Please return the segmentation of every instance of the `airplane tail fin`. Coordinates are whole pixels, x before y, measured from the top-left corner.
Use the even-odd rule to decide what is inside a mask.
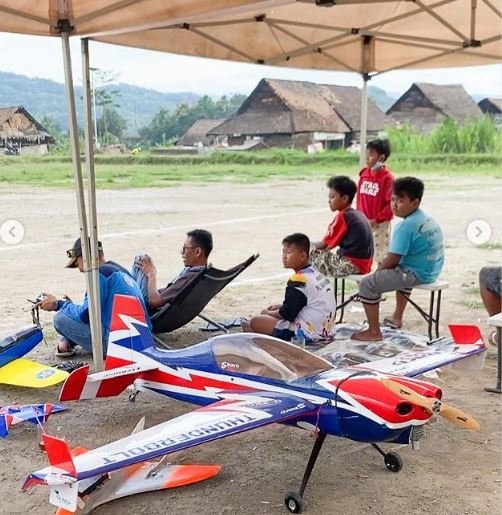
[[[123,366],[138,361],[136,353],[140,353],[147,348],[155,346],[145,312],[141,303],[138,298],[131,296],[118,294],[114,296],[106,361],[105,366],[106,370]]]
[[[68,444],[65,440],[52,436],[48,434],[44,434],[42,437],[48,460],[51,466],[60,469],[65,473],[75,478],[77,475],[71,450]]]
[[[155,370],[159,367],[151,360],[145,358],[141,351],[154,346],[153,340],[142,304],[137,297],[117,294],[114,297],[107,354],[104,371],[89,375],[89,366],[82,367],[72,372],[63,385],[60,395],[60,401],[66,401],[88,399],[118,395],[134,382],[139,375],[147,371]]]
[[[453,338],[456,344],[474,344],[483,341],[481,333],[479,327],[470,325],[452,325],[451,323],[448,327]]]
[[[3,414],[1,415],[0,416],[0,438],[5,438],[8,434],[9,428],[11,424],[12,418],[13,417],[7,414]]]

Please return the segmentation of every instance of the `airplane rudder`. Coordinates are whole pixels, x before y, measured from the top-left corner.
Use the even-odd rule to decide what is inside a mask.
[[[71,449],[66,441],[48,434],[43,434],[43,441],[48,460],[50,465],[59,468],[63,470],[73,477],[77,477],[76,469],[73,460]]]

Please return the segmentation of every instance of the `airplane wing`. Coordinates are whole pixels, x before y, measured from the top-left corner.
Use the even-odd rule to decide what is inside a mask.
[[[19,358],[7,364],[0,368],[0,383],[15,386],[39,388],[49,387],[62,382],[68,377],[68,373],[49,366],[34,362],[23,358]]]
[[[66,493],[69,497],[73,496],[72,487],[76,482],[175,452],[276,422],[283,422],[314,411],[318,408],[301,398],[280,393],[266,392],[253,392],[253,394],[225,394],[223,399],[205,407],[199,408],[189,413],[139,432],[74,458],[66,442],[44,434],[45,448],[51,465],[30,474],[22,488],[26,489],[35,484],[46,484],[57,488],[61,494],[66,487]]]
[[[430,371],[450,365],[456,364],[470,368],[481,369],[483,364],[486,347],[478,327],[472,326],[461,326],[449,325],[450,330],[453,340],[447,339],[422,348],[416,348],[402,352],[392,357],[360,364],[353,367],[408,377],[415,377]]]
[[[53,413],[59,412],[68,409],[67,407],[59,404],[33,404],[31,405],[12,405],[0,407],[0,438],[5,438],[8,434],[10,427],[23,422],[30,422],[34,424],[38,424],[44,422]]]

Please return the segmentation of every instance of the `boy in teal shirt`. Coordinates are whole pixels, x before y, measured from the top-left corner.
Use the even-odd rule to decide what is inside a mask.
[[[359,295],[365,309],[369,326],[367,330],[354,334],[353,339],[364,341],[377,341],[382,339],[379,321],[379,304],[382,292],[396,291],[396,305],[394,313],[388,322],[398,329],[402,324],[402,319],[407,300],[414,285],[432,283],[440,276],[444,262],[444,245],[442,231],[434,219],[419,208],[424,190],[423,181],[413,177],[406,177],[395,180],[391,202],[393,213],[404,220],[397,225],[392,236],[388,254],[375,273],[369,275],[362,279],[359,286]]]

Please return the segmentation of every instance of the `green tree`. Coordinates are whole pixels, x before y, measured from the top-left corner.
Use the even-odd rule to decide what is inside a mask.
[[[61,135],[61,130],[58,122],[52,117],[48,115],[44,115],[39,120],[41,125],[46,129],[50,136],[56,139]]]
[[[106,106],[103,110],[101,117],[97,121],[97,126],[98,136],[107,144],[112,143],[113,139],[116,141],[121,141],[125,130],[127,126],[126,120],[122,117],[114,107],[110,107]],[[115,138],[111,138],[112,135]]]
[[[93,89],[94,101],[96,108],[99,108],[100,114],[99,118],[97,113],[93,113],[97,118],[97,124],[101,119],[101,131],[98,126],[98,133],[97,138],[101,137],[105,144],[109,144],[110,140],[109,133],[117,135],[109,130],[109,122],[107,118],[108,114],[117,114],[116,109],[120,105],[115,101],[120,95],[120,91],[111,87],[111,83],[116,82],[118,75],[110,71],[97,69],[93,76]]]
[[[206,95],[200,98],[198,102],[194,106],[190,106],[186,103],[180,103],[172,113],[162,108],[154,117],[149,125],[140,129],[139,132],[143,142],[153,144],[164,144],[168,141],[180,136],[196,121],[200,119],[217,118],[225,118],[231,116],[240,106],[246,97],[243,95],[237,94],[230,97],[223,96],[215,102],[211,97]]]

